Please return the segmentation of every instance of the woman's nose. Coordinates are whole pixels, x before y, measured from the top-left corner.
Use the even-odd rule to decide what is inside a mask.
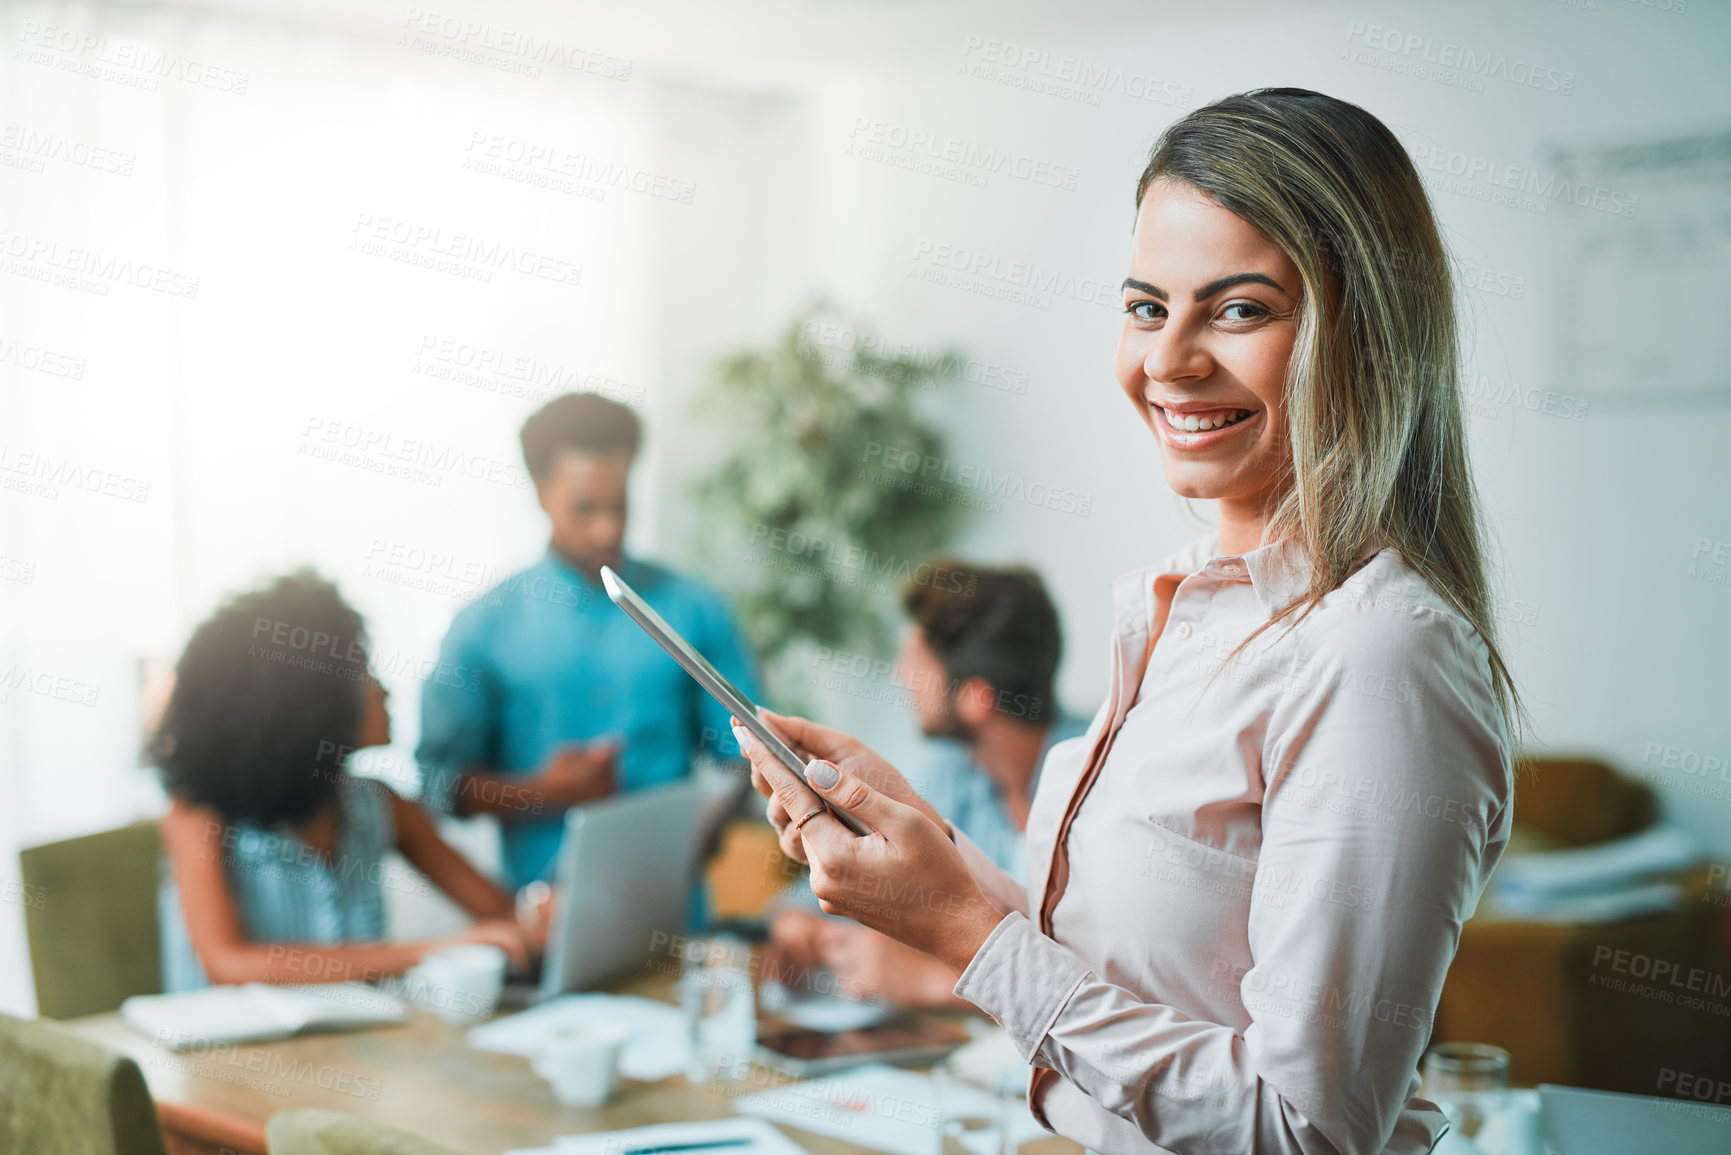
[[[1144,360],[1144,372],[1150,381],[1171,382],[1204,378],[1209,375],[1212,365],[1211,359],[1203,343],[1182,329],[1170,327],[1151,336]]]

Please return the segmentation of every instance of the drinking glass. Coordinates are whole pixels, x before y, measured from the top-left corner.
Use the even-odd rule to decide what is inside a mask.
[[[742,939],[728,934],[686,940],[681,956],[680,998],[690,1039],[690,1057],[686,1076],[693,1082],[707,1082],[714,1079],[743,1080],[749,1077],[751,1061],[756,1042],[756,998],[750,964],[750,946]]]
[[[1423,1063],[1423,1095],[1438,1105],[1461,1134],[1469,1138],[1476,1136],[1487,1119],[1501,1111],[1508,1098],[1510,1056],[1506,1050],[1487,1044],[1464,1042],[1435,1044],[1427,1053]]]
[[[987,1082],[963,1075],[953,1063],[946,1060],[933,1065],[932,1074],[938,1106],[936,1155],[1016,1155],[1012,1121],[1021,1105],[1020,1092],[1024,1081],[1019,1071]]]

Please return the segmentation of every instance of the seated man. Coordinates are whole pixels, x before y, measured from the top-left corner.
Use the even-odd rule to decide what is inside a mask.
[[[938,756],[910,781],[932,805],[1005,870],[1025,881],[1024,832],[1044,756],[1054,744],[1085,733],[1087,721],[1067,715],[1056,704],[1053,685],[1062,647],[1058,614],[1037,573],[1024,567],[989,568],[942,561],[933,570],[960,575],[960,581],[905,587],[902,603],[911,620],[904,634],[897,669],[925,736],[940,740]],[[905,1007],[966,1007],[951,994],[954,978],[940,962],[850,921],[822,915],[803,880],[790,893],[772,925],[772,956],[782,974],[792,979],[817,966],[832,969],[840,992],[854,998],[878,997]]]
[[[727,736],[729,715],[606,596],[598,577],[603,564],[613,568],[728,678],[750,695],[756,687],[751,655],[722,597],[694,581],[624,553],[628,475],[640,441],[640,420],[625,406],[593,394],[565,394],[530,416],[520,432],[525,461],[552,532],[544,558],[501,583],[457,614],[441,647],[439,670],[424,685],[418,758],[424,777],[423,803],[460,816],[492,812],[501,822],[506,877],[513,887],[548,878],[562,841],[566,809],[613,793],[660,785],[685,777],[700,748],[727,759],[738,755]],[[701,920],[701,902],[694,898],[693,921]]]

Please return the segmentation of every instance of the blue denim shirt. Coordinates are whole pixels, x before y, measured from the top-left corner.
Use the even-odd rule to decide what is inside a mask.
[[[931,743],[932,755],[922,766],[907,775],[910,784],[949,821],[979,847],[993,862],[1020,881],[1026,882],[1025,834],[1010,820],[1001,786],[974,763],[965,745],[954,740],[936,740]],[[1030,798],[1036,790],[1047,754],[1055,744],[1086,733],[1089,720],[1060,711],[1049,725],[1029,785]]]
[[[481,764],[507,776],[533,776],[559,747],[615,737],[623,744],[616,769],[618,790],[626,792],[684,778],[700,748],[723,758],[738,758],[727,713],[588,578],[549,551],[538,563],[504,581],[457,614],[442,644],[439,665],[424,684],[418,761],[423,774],[423,804],[450,813],[460,771]],[[757,679],[749,649],[722,597],[701,584],[644,561],[625,559],[618,572],[650,605],[748,696],[756,696]],[[550,875],[563,836],[563,813],[538,813],[525,793],[526,817],[508,816],[501,822],[505,869],[513,888]]]
[[[379,784],[344,775],[336,797],[342,814],[334,857],[320,855],[287,826],[269,830],[249,824],[225,826],[219,850],[230,893],[247,939],[256,943],[303,943],[324,945],[380,941],[386,937],[386,905],[384,891],[393,870],[386,856],[396,845],[396,830],[389,801]],[[169,993],[201,988],[210,984],[192,946],[176,877],[166,856],[161,863],[157,895],[164,988]]]

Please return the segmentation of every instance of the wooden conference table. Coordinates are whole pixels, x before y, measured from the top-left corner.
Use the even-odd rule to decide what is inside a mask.
[[[315,1107],[340,1111],[411,1131],[470,1155],[496,1155],[515,1148],[550,1146],[555,1136],[732,1115],[728,1085],[745,1094],[793,1081],[760,1066],[744,1084],[692,1084],[680,1075],[653,1084],[626,1080],[618,1097],[601,1109],[587,1110],[563,1106],[523,1057],[471,1050],[464,1041],[465,1028],[448,1025],[430,1013],[416,1010],[407,1023],[346,1033],[306,1035],[274,1043],[243,1045],[223,1053],[171,1053],[130,1029],[115,1012],[71,1020],[62,1025],[136,1059],[157,1102],[184,1105],[259,1125],[284,1107]],[[615,992],[672,1001],[672,979],[651,972],[613,986]],[[814,1155],[838,1155],[867,1149],[833,1138],[785,1127],[790,1136]],[[1083,1148],[1065,1139],[1048,1136],[1022,1147],[1026,1155],[1079,1155]]]

